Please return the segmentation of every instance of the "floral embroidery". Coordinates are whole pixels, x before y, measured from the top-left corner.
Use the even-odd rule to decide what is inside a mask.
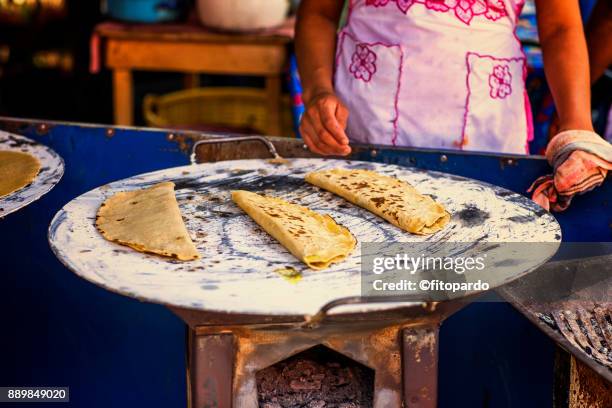
[[[396,0],[396,4],[399,9],[404,13],[408,13],[407,12],[412,5],[417,1],[415,0]]]
[[[507,15],[503,0],[366,0],[366,5],[369,6],[381,7],[386,6],[390,1],[395,1],[398,9],[406,13],[414,3],[421,3],[428,9],[440,12],[447,12],[452,10],[458,19],[467,25],[469,25],[475,16],[483,15],[490,20],[495,21]]]
[[[493,71],[489,76],[490,96],[495,99],[504,99],[512,93],[511,80],[512,82],[512,76],[510,73],[508,65],[497,65],[493,67]]]
[[[427,8],[433,10],[437,11],[444,12],[448,11],[451,8],[446,4],[449,0],[424,0],[423,2]]]
[[[495,21],[507,15],[504,5],[503,0],[490,0],[486,3],[488,3],[488,9],[486,13],[485,12],[485,17],[493,21]]]
[[[354,52],[352,56],[352,61],[349,70],[356,79],[360,79],[365,82],[369,82],[377,69],[376,64],[377,55],[365,44],[357,44]]]
[[[369,6],[373,6],[377,7],[386,6],[390,0],[366,0],[366,5]]]

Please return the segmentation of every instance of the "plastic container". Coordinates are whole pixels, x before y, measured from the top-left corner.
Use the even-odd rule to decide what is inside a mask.
[[[197,88],[179,91],[164,95],[145,95],[143,106],[144,117],[148,126],[167,128],[185,128],[253,134],[266,134],[266,128],[268,117],[266,90],[255,88],[214,87],[216,88]],[[281,128],[283,136],[293,136],[293,118],[289,96],[282,99]]]
[[[106,13],[111,17],[115,19],[129,22],[142,23],[152,23],[176,21],[183,16],[187,2],[184,0],[106,0]]]
[[[287,16],[290,6],[290,0],[198,0],[197,6],[199,19],[203,25],[213,28],[228,31],[250,31],[277,26],[284,22]]]

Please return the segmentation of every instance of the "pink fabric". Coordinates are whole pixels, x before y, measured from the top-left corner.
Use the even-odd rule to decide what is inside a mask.
[[[506,13],[505,1],[510,1],[512,17],[517,3],[513,0],[351,0],[347,23],[339,34],[336,58],[335,89],[350,111],[347,133],[354,142],[448,149],[460,149],[524,154],[530,126],[527,119],[528,106],[524,94],[525,61],[518,39],[514,37],[515,21]]]
[[[375,53],[369,48],[367,44],[357,44],[354,52],[352,56],[352,61],[349,70],[354,76],[356,78],[368,82],[372,79],[372,77],[376,72],[376,61],[377,57]]]
[[[398,108],[399,93],[401,88],[402,70],[404,55],[399,44],[377,42],[361,42],[349,32],[340,33],[336,63],[335,85],[340,96],[345,98],[350,95],[351,114],[348,124],[347,131],[353,141],[368,143],[368,136],[363,132],[369,132],[379,135],[382,144],[392,145],[396,143],[398,134],[397,120],[399,115]]]
[[[415,4],[420,4],[431,10],[439,12],[451,12],[462,22],[469,25],[475,16],[483,16],[490,20],[495,21],[507,15],[504,5],[502,0],[366,0],[366,6],[382,7],[387,5],[392,2],[395,2],[397,7],[401,12],[406,13]]]
[[[608,171],[612,170],[612,145],[593,132],[569,130],[561,133],[553,138],[547,147],[546,154],[547,159],[554,168],[554,174],[540,177],[533,183],[528,192],[532,192],[532,200],[547,210],[563,211],[569,207],[573,196],[587,192],[601,185],[607,176]]]
[[[504,64],[505,65],[496,65],[493,70],[489,77],[490,94],[493,99],[500,98],[502,99],[505,98],[512,93],[512,76],[510,72],[509,66]]]
[[[522,139],[511,136],[517,134],[527,135],[528,125],[525,119],[524,99],[522,94],[512,93],[513,87],[525,87],[522,77],[525,61],[523,57],[513,58],[497,58],[491,55],[485,55],[471,52],[466,55],[467,75],[466,83],[467,91],[461,136],[461,142],[454,144],[459,149],[482,151],[492,150],[516,153],[525,153],[524,149],[526,137]],[[496,110],[497,114],[490,116],[490,112]]]

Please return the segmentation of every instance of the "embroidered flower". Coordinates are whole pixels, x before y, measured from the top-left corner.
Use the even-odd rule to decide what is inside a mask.
[[[427,8],[436,11],[444,12],[448,11],[450,8],[450,6],[446,4],[450,2],[447,0],[425,0],[424,3]]]
[[[488,9],[486,13],[485,12],[485,17],[493,21],[495,21],[507,15],[504,4],[503,0],[488,0]]]
[[[396,4],[399,9],[404,13],[406,13],[415,2],[415,0],[396,0]]]
[[[503,0],[366,0],[366,5],[369,6],[381,7],[385,6],[391,2],[395,1],[397,8],[404,13],[407,13],[410,8],[413,4],[418,3],[423,4],[428,9],[440,12],[447,12],[451,10],[459,20],[468,25],[475,16],[483,15],[490,20],[495,21],[507,15]]]
[[[471,21],[474,16],[484,14],[487,10],[487,3],[483,0],[449,0],[445,3],[450,6],[448,7],[454,8],[454,12],[458,19],[465,23],[469,25]]]
[[[495,99],[504,99],[512,93],[511,80],[512,82],[512,76],[509,70],[509,65],[497,65],[493,67],[493,72],[489,76],[490,96]]]
[[[352,61],[349,70],[354,76],[356,79],[360,79],[365,82],[369,82],[377,69],[376,64],[377,55],[365,44],[357,44],[354,52],[352,56]]]
[[[392,0],[366,0],[366,5],[369,6],[373,6],[378,7],[385,6]]]
[[[366,0],[366,6],[370,6],[381,7],[386,6],[390,1],[395,1],[397,8],[404,13],[407,13],[408,9],[418,0]]]

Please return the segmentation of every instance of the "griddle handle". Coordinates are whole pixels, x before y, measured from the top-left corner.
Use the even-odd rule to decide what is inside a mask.
[[[348,297],[335,300],[326,304],[314,315],[308,317],[302,325],[305,328],[311,328],[319,326],[326,318],[331,310],[337,307],[347,305],[367,304],[384,303],[401,303],[402,299],[395,296],[387,296],[365,297],[353,296],[355,297]],[[422,302],[421,306],[428,311],[434,311],[438,302]]]
[[[251,136],[238,136],[222,137],[207,139],[200,140],[194,143],[192,148],[191,161],[192,164],[196,164],[196,150],[198,146],[205,144],[228,143],[247,141],[258,141],[264,144],[274,159],[283,159],[278,153],[273,143],[267,138],[263,136],[259,135],[253,135]]]

